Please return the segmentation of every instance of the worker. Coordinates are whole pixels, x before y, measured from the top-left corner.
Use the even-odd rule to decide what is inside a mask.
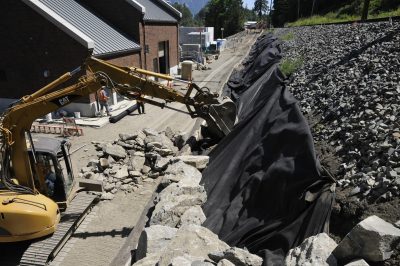
[[[50,170],[47,174],[45,178],[45,182],[47,187],[47,192],[49,196],[53,196],[54,195],[54,191],[56,179],[56,177],[55,173]]]
[[[105,80],[101,80],[100,83],[102,86],[98,93],[98,97],[100,105],[100,110],[102,115],[103,113],[103,109],[107,110],[106,111],[107,116],[111,116],[109,109],[108,102],[109,97],[107,95],[106,91],[107,87],[107,83]]]
[[[135,101],[137,102],[138,110],[139,114],[143,114],[145,113],[144,102],[142,100],[138,99]]]

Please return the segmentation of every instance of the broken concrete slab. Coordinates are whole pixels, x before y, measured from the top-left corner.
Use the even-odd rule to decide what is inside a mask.
[[[141,171],[141,170],[143,167],[146,159],[145,158],[143,153],[143,156],[140,156],[134,155],[130,157],[130,165],[132,168],[132,170]]]
[[[168,167],[165,171],[166,178],[168,178],[168,175],[172,182],[178,182],[183,179],[189,178],[190,179],[196,180],[197,183],[201,183],[200,182],[202,176],[200,171],[194,167],[185,163],[182,161],[176,161],[178,162],[170,164]],[[174,161],[172,158],[170,162]]]
[[[119,138],[123,141],[131,140],[135,140],[137,138],[138,134],[137,132],[132,132],[134,133],[121,133],[119,134]]]
[[[209,156],[193,155],[185,155],[181,156],[176,157],[181,160],[185,163],[195,167],[200,170],[201,170],[205,169],[209,161]]]
[[[393,254],[392,246],[394,242],[400,240],[400,229],[385,221],[377,216],[373,215],[365,219],[358,224],[346,235],[333,252],[337,259],[343,261],[347,261],[358,258],[362,258],[368,261],[383,261],[389,258]]]
[[[128,167],[127,165],[123,165],[113,176],[115,177],[113,178],[116,178],[120,180],[123,180],[127,178],[128,177],[129,177]]]
[[[341,261],[347,261],[358,258],[362,258],[368,261],[383,261],[389,258],[393,254],[392,246],[394,242],[400,240],[400,229],[385,221],[377,216],[373,215],[365,219],[358,224],[346,235],[333,252],[336,258]]]
[[[162,252],[167,246],[170,241],[176,234],[178,229],[167,226],[159,225],[152,225],[152,226],[145,228],[140,236],[136,252],[136,260],[139,260],[153,253]]]
[[[218,252],[219,251],[221,252],[228,249],[229,247],[226,243],[220,240],[217,235],[216,235],[206,228],[200,226],[194,225],[185,225],[179,229],[175,237],[171,241],[166,249],[162,253],[159,263],[159,265],[168,265],[173,257],[183,256],[186,254],[190,256],[204,258],[209,259],[208,254],[214,251]]]
[[[263,261],[263,259],[262,258],[247,251],[236,247],[231,248],[224,251],[224,258],[228,260],[237,266],[261,266]]]
[[[179,223],[184,212],[190,208],[195,205],[202,205],[205,201],[205,195],[198,193],[192,195],[184,195],[172,196],[171,194],[170,200],[162,200],[158,202],[155,208],[151,217],[150,223],[151,225],[158,224],[165,225],[173,227],[176,227]]]
[[[124,159],[126,156],[126,152],[124,148],[119,145],[115,145],[109,144],[104,147],[103,146],[103,151],[107,154],[111,156],[115,159]]]
[[[201,225],[206,219],[206,217],[201,207],[197,205],[192,207],[191,207],[184,212],[180,218],[179,226],[187,225],[190,224]]]
[[[332,239],[325,233],[321,233],[317,235],[310,237],[303,241],[301,245],[289,251],[285,259],[285,265],[289,266],[304,265],[320,265],[333,266],[337,265],[337,260],[332,254],[332,252],[337,246],[336,242]]]

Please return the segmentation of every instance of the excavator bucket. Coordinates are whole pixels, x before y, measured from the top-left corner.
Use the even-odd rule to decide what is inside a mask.
[[[223,97],[219,104],[211,104],[209,107],[209,116],[206,120],[208,126],[208,130],[212,135],[220,138],[229,134],[233,127],[237,119],[236,112],[236,105],[231,99],[227,97]]]

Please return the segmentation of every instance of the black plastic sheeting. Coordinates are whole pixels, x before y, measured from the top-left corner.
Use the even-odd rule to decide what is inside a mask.
[[[283,265],[286,253],[301,243],[306,238],[327,230],[334,197],[334,188],[333,181],[324,175],[314,151],[313,142],[309,127],[294,98],[284,85],[284,77],[278,67],[281,56],[279,40],[269,34],[260,37],[252,48],[243,68],[232,74],[229,81],[224,89],[224,93],[231,96],[237,103],[239,121],[230,134],[224,138],[210,154],[210,163],[203,173],[202,181],[209,197],[203,208],[207,218],[204,225],[232,246],[245,247],[252,253],[260,255],[264,260],[264,265]]]

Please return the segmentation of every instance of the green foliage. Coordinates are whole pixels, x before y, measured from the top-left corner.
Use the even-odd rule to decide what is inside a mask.
[[[286,58],[280,62],[280,68],[283,74],[285,74],[285,76],[289,76],[292,74],[302,66],[304,61],[303,62],[303,58],[299,57],[300,58],[289,59],[291,58]]]
[[[221,37],[222,33],[221,28],[224,28],[224,36],[232,35],[240,31],[244,22],[244,11],[243,4],[242,0],[210,0],[206,6],[205,19],[205,25],[208,26],[214,27],[215,37]]]
[[[281,39],[284,41],[288,41],[294,39],[294,34],[292,32],[288,32],[288,33],[282,36]]]
[[[331,23],[339,22],[354,21],[359,20],[361,16],[342,15],[338,16],[334,13],[332,12],[322,16],[318,15],[306,18],[300,19],[294,22],[286,24],[290,27],[296,26],[315,25]]]
[[[290,25],[307,25],[328,23],[348,21],[356,20],[360,19],[361,14],[365,0],[273,0],[272,21],[274,26],[277,27],[282,26],[287,23]],[[400,0],[370,0],[369,9],[369,14],[368,18],[382,17],[382,14],[396,14],[396,10],[400,7]]]
[[[314,16],[307,18],[301,19],[291,23],[287,23],[287,26],[291,27],[296,26],[316,25],[341,22],[356,21],[360,20],[362,18],[358,15],[350,15],[342,14],[340,15],[336,13],[331,12],[323,16]],[[370,14],[368,17],[369,19],[380,18],[391,17],[396,16],[400,16],[400,6],[398,9],[390,11],[382,12],[374,14]]]

